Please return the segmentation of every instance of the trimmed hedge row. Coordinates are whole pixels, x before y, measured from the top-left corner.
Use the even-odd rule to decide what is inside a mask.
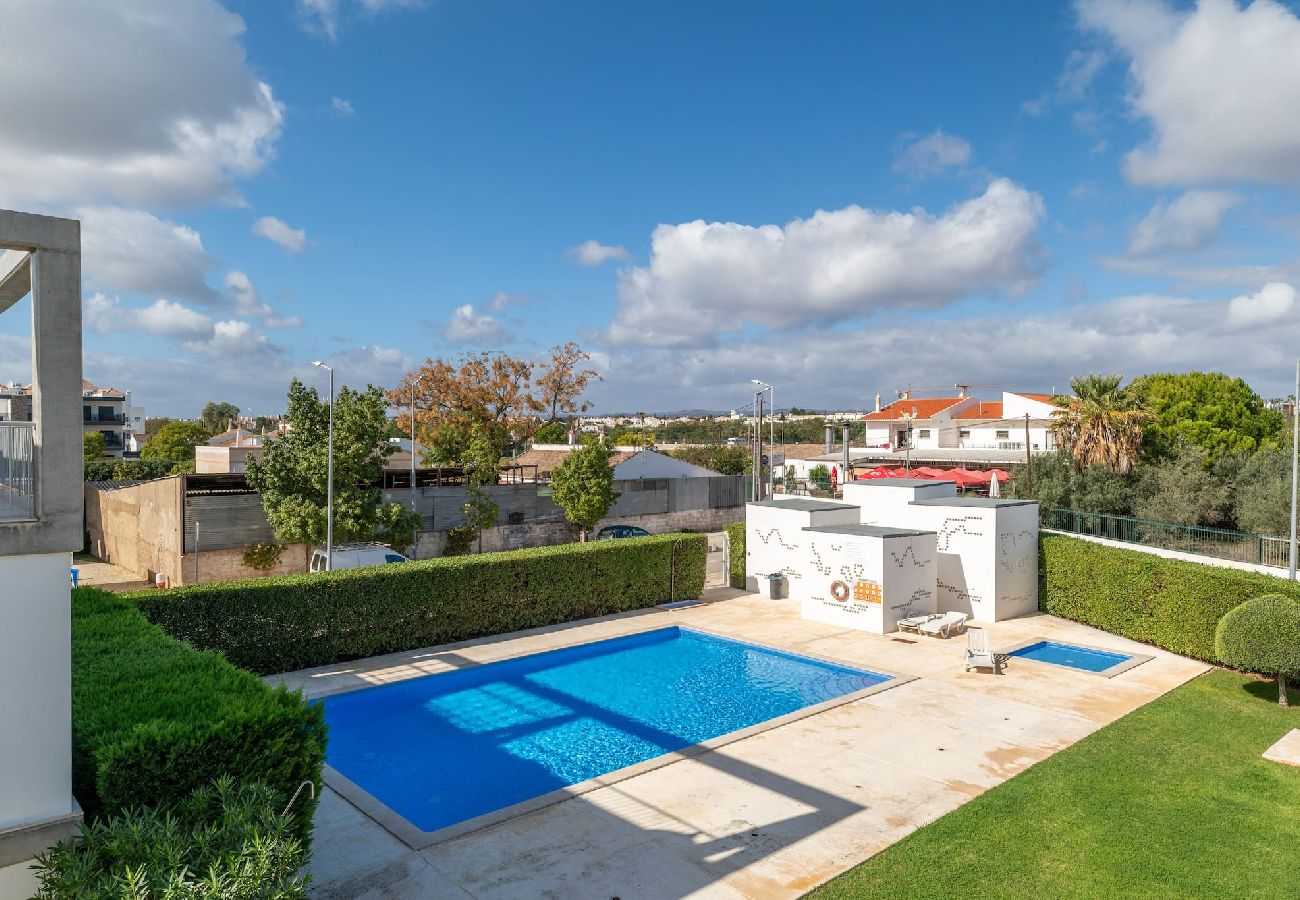
[[[121,596],[84,587],[72,593],[72,711],[74,792],[89,816],[119,813],[131,807],[181,802],[195,790],[224,775],[239,783],[261,782],[288,798],[304,780],[320,783],[325,743],[323,709],[282,688],[274,689],[213,653],[202,653],[166,635]],[[309,837],[313,804],[304,793],[294,806],[302,839]]]
[[[1048,534],[1040,537],[1040,607],[1045,611],[1180,654],[1215,662],[1215,629],[1221,617],[1241,603],[1260,594],[1273,593],[1300,599],[1300,587],[1283,579],[1265,574],[1162,557],[1138,551],[1115,548],[1065,536]]]
[[[193,586],[127,595],[149,619],[173,636],[204,650],[217,650],[234,664],[264,675],[638,609],[673,600],[697,599],[704,589],[707,535],[673,534],[474,555],[277,578]]]
[[[729,585],[733,588],[746,589],[746,524],[744,520],[724,526],[729,542]]]

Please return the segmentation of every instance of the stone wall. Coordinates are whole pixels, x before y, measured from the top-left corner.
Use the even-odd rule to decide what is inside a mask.
[[[707,509],[649,515],[603,518],[595,530],[610,525],[631,525],[640,527],[654,534],[669,533],[686,529],[697,532],[719,532],[724,525],[744,520],[745,507],[728,507],[719,509]],[[519,549],[529,547],[557,545],[575,540],[575,533],[566,522],[553,522],[516,525],[500,525],[484,531],[482,537],[482,552]],[[440,556],[446,544],[446,531],[421,532],[414,555],[418,560]]]
[[[141,578],[152,580],[155,573],[163,573],[173,580],[181,565],[181,520],[180,479],[172,477],[116,489],[100,489],[91,484],[85,485],[85,519],[88,551],[98,557],[135,573]]]
[[[197,554],[198,580],[195,580],[196,554],[190,553],[183,555],[178,573],[168,573],[171,585],[205,583],[306,573],[310,560],[311,547],[303,543],[286,545],[277,564],[271,570],[261,571],[245,566],[243,562],[244,547],[206,551],[202,550]]]

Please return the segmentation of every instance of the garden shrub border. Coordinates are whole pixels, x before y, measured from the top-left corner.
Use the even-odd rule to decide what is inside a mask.
[[[1216,663],[1215,632],[1219,619],[1242,602],[1262,594],[1274,593],[1300,600],[1300,586],[1278,576],[1158,556],[1136,550],[1121,549],[1063,535],[1045,534],[1040,536],[1040,608],[1046,612],[1190,657]]]
[[[728,581],[730,588],[746,589],[746,522],[743,520],[724,526],[728,541],[729,566]]]
[[[260,674],[271,674],[646,608],[668,601],[698,599],[704,587],[708,539],[705,534],[674,534],[544,547],[311,574],[192,586],[123,595],[169,634],[200,649],[218,651],[234,664]]]
[[[260,782],[288,798],[304,780],[319,785],[326,741],[322,708],[283,688],[272,688],[247,671],[240,670],[215,653],[202,653],[166,635],[122,596],[84,587],[72,593],[72,718],[74,791],[88,817],[117,814],[133,807],[179,802],[195,790],[225,775],[239,783]],[[304,795],[295,803],[294,817],[304,841],[309,837],[314,803]]]

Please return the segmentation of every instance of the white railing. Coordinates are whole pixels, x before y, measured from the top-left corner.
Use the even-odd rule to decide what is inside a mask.
[[[34,424],[27,422],[0,422],[0,520],[29,519],[35,516],[35,485],[33,460]]]
[[[1290,541],[1288,537],[1259,536],[1259,562],[1265,565],[1289,568],[1289,549]]]

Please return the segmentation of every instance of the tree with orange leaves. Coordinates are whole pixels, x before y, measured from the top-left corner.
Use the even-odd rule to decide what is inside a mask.
[[[591,380],[600,380],[601,376],[595,370],[584,366],[592,358],[574,342],[570,342],[552,347],[550,360],[541,364],[542,374],[536,381],[539,392],[538,401],[549,416],[547,422],[559,421],[561,415],[587,411],[591,405],[588,401],[578,402]]]

